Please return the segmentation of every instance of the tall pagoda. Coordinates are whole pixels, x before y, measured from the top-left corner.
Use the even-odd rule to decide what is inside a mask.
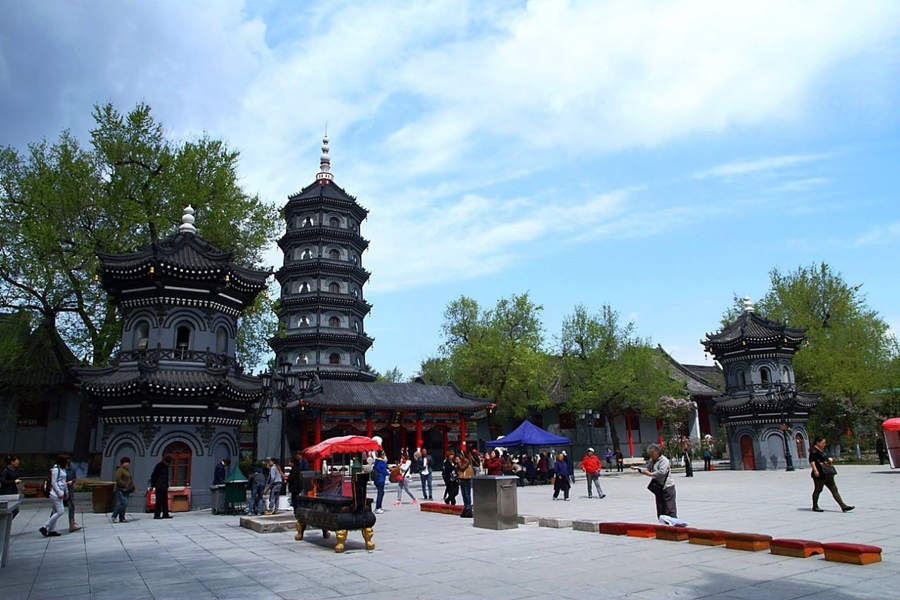
[[[208,505],[209,488],[216,462],[224,458],[238,460],[238,428],[264,393],[260,379],[243,373],[234,356],[238,318],[264,288],[271,272],[236,265],[231,254],[215,248],[197,234],[193,209],[188,206],[177,233],[129,254],[98,254],[101,264],[98,280],[123,316],[120,351],[109,368],[79,368],[76,376],[98,415],[102,438],[102,478],[111,480],[122,456],[130,457],[135,482],[146,482],[155,464],[164,456],[172,457],[170,485],[191,491],[193,507]]]
[[[374,341],[365,333],[364,320],[372,307],[363,297],[363,288],[370,275],[362,266],[361,257],[369,242],[360,235],[360,227],[368,212],[355,199],[335,183],[331,168],[327,134],[323,139],[319,171],[314,182],[291,196],[284,210],[286,233],[278,242],[284,254],[283,266],[275,273],[282,290],[279,314],[280,331],[270,342],[279,363],[287,361],[298,375],[316,375],[321,379],[374,381],[375,377],[367,368],[365,354]]]
[[[786,468],[791,471],[795,465],[807,467],[809,440],[806,425],[810,411],[818,402],[817,395],[799,392],[796,386],[792,360],[805,338],[805,330],[770,321],[756,313],[749,297],[744,297],[744,310],[737,318],[715,334],[708,334],[701,343],[723,368],[725,379],[725,393],[714,398],[714,411],[726,428],[732,469],[755,470]]]

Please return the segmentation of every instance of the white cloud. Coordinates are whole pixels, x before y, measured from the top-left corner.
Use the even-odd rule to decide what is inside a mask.
[[[855,241],[855,246],[863,246],[877,244],[886,244],[900,241],[900,221],[894,221],[887,224],[873,227],[861,235]]]
[[[694,173],[694,179],[727,178],[763,172],[771,171],[802,164],[820,161],[829,158],[830,154],[792,154],[779,156],[767,157],[753,160],[732,162]]]
[[[820,177],[812,177],[808,178],[796,179],[787,181],[773,188],[773,191],[780,192],[807,192],[821,187],[826,185],[830,182],[830,178]]]

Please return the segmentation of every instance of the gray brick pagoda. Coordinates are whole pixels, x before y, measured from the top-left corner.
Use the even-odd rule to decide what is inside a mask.
[[[724,370],[726,392],[714,399],[714,410],[727,432],[732,469],[755,470],[807,467],[809,442],[806,426],[810,410],[819,402],[816,395],[798,392],[795,381],[792,359],[805,338],[805,330],[794,328],[768,320],[756,314],[749,298],[744,297],[744,312],[716,334],[707,334],[702,343]]]
[[[279,315],[279,334],[270,342],[279,361],[289,361],[299,373],[317,373],[321,379],[336,379],[372,381],[376,378],[367,370],[365,354],[374,341],[365,334],[364,321],[372,306],[364,300],[363,287],[370,275],[362,266],[361,257],[369,243],[360,234],[360,226],[368,212],[332,180],[327,135],[323,139],[320,169],[315,181],[290,197],[284,209],[287,229],[279,244],[284,254],[284,265],[275,275],[282,289]]]
[[[112,479],[120,457],[129,455],[138,492],[132,499],[132,509],[141,506],[150,472],[163,455],[174,456],[170,482],[174,486],[190,486],[193,507],[209,506],[209,489],[216,460],[228,457],[235,462],[238,456],[238,428],[263,393],[260,379],[243,373],[235,360],[235,340],[238,317],[264,288],[271,272],[236,266],[231,254],[219,251],[196,234],[192,207],[187,207],[178,233],[133,253],[118,255],[99,254],[101,265],[99,280],[124,317],[120,352],[110,367],[78,369],[78,380],[97,412],[102,442],[102,479]]]

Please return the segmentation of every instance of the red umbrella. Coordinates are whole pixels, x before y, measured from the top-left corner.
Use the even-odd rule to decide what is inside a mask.
[[[381,444],[369,437],[353,435],[348,435],[326,439],[319,443],[303,450],[303,456],[309,460],[314,460],[324,458],[334,454],[363,452],[381,449]]]
[[[884,421],[882,425],[883,430],[888,431],[900,431],[900,418],[892,418]]]

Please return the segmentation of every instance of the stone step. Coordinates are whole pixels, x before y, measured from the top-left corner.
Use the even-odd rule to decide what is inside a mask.
[[[258,533],[272,533],[290,531],[295,531],[296,527],[296,521],[292,513],[278,513],[274,515],[248,516],[242,516],[240,519],[240,526],[254,531]]]

